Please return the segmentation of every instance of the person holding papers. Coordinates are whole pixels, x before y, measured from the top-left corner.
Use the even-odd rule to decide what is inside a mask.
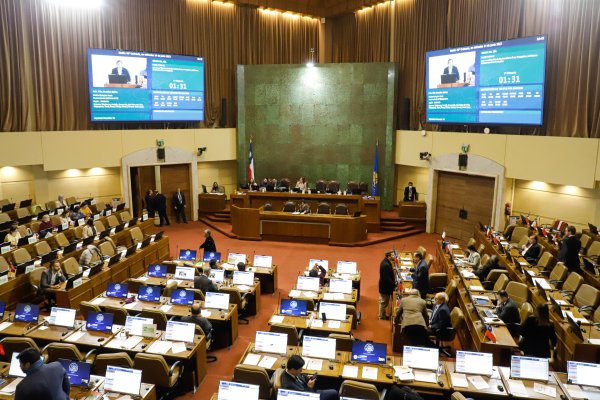
[[[391,297],[396,287],[396,283],[393,265],[396,263],[395,251],[389,251],[385,253],[385,258],[381,261],[380,265],[379,288],[379,319],[385,320],[389,320],[390,316],[387,316],[387,309],[389,305]]]
[[[64,282],[66,279],[62,272],[61,265],[59,261],[54,261],[47,269],[42,272],[39,286],[38,291],[38,295],[43,296],[45,295],[47,300],[46,309],[49,311],[56,301],[56,297],[54,293],[48,293],[47,290],[49,288],[58,288],[61,282]]]
[[[194,276],[194,288],[202,291],[203,294],[206,294],[208,292],[218,292],[218,286],[209,279],[210,274],[211,270],[210,266],[203,266],[203,274],[199,276]]]
[[[505,267],[499,264],[499,259],[498,255],[493,254],[489,259],[487,263],[476,270],[472,271],[479,279],[482,283],[486,278],[491,270],[496,269],[505,269]]]
[[[474,245],[469,245],[467,248],[468,255],[467,259],[462,262],[464,266],[472,268],[472,270],[476,270],[479,269],[480,265],[481,257],[479,253],[477,251]]]
[[[67,373],[58,360],[45,365],[40,352],[32,348],[28,348],[19,353],[18,358],[22,370],[27,376],[17,385],[14,400],[31,400],[35,399],[54,400],[69,400],[70,388],[70,382]]]
[[[434,306],[432,312],[430,324],[430,329],[433,334],[436,334],[436,332],[445,330],[451,326],[450,310],[447,304],[448,299],[448,295],[444,292],[438,292],[434,297]]]
[[[10,243],[12,247],[13,246],[17,246],[18,241],[21,237],[20,233],[18,231],[17,226],[12,225],[9,229],[9,233],[5,236],[5,241]]]
[[[195,324],[201,327],[206,337],[207,342],[212,338],[213,330],[212,324],[205,317],[201,316],[201,308],[199,303],[194,303],[191,307],[191,315],[182,317],[181,320],[182,322],[191,323]]]
[[[418,290],[420,294],[421,298],[425,298],[428,292],[429,288],[428,263],[424,260],[422,252],[416,251],[413,256],[413,261],[416,266],[415,268],[411,268],[413,283],[413,288]]]
[[[538,239],[537,235],[530,235],[528,241],[526,244],[522,246],[521,252],[522,256],[526,259],[526,261],[533,265],[536,265],[541,251],[541,245],[538,244]]]
[[[339,396],[337,391],[333,389],[330,389],[315,391],[316,376],[311,376],[309,379],[306,375],[302,374],[303,367],[305,363],[304,359],[298,355],[292,355],[287,361],[285,370],[281,376],[281,389],[293,390],[303,392],[316,392],[320,394],[320,400],[338,400]]]
[[[553,348],[557,343],[557,339],[553,324],[550,320],[548,307],[547,304],[539,304],[536,308],[535,315],[530,317],[526,320],[521,328],[520,347],[525,356],[530,356],[542,358],[550,358],[551,354],[550,347],[551,343]]]
[[[520,317],[518,308],[515,302],[509,297],[508,293],[504,290],[500,290],[498,293],[499,303],[496,309],[496,314],[507,326],[512,335],[515,336],[518,334],[518,330],[520,321]]]
[[[84,239],[90,237],[95,237],[97,233],[97,231],[94,225],[94,221],[93,218],[89,218],[83,228],[82,232],[82,236]]]
[[[435,347],[429,338],[427,330],[427,322],[429,319],[427,312],[426,301],[420,298],[418,289],[411,289],[408,297],[401,300],[394,320],[395,325],[401,325],[401,331],[403,335],[410,343],[410,345],[422,347]]]
[[[209,253],[217,251],[216,246],[216,245],[209,229],[206,229],[204,232],[205,240],[203,244],[199,246],[199,248],[204,250],[204,252],[209,252]]]

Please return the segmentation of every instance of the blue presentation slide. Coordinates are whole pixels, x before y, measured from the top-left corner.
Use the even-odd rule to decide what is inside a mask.
[[[544,86],[547,37],[543,36],[530,37],[427,52],[426,57],[426,107],[427,122],[442,124],[534,125],[541,125],[543,120]]]
[[[205,85],[204,74],[205,63],[203,58],[199,57],[117,50],[88,49],[88,68],[91,116],[92,122],[131,121],[202,121],[204,117]]]

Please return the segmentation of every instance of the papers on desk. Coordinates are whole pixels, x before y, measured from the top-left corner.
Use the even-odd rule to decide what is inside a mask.
[[[116,345],[124,349],[129,350],[133,349],[136,346],[141,342],[143,338],[139,336],[131,336],[128,338],[124,340],[120,339],[118,335],[114,340]]]
[[[250,290],[251,289],[250,286],[244,285],[236,285],[237,288],[242,292],[246,292]]]
[[[330,328],[335,329],[339,329],[341,326],[341,321],[335,320],[330,320],[327,322],[327,326]]]
[[[221,265],[224,270],[234,270],[234,268],[235,268],[233,264],[227,263],[222,263]]]
[[[21,382],[23,378],[16,378],[16,379],[12,381],[12,382],[1,389],[0,388],[0,393],[4,393],[11,394],[15,393],[17,385]]]
[[[412,258],[410,257],[400,257],[400,260],[404,262],[412,262]]]
[[[175,354],[180,353],[187,351],[186,346],[184,342],[173,342],[171,348],[171,352]]]
[[[319,371],[322,369],[323,361],[322,359],[316,359],[304,357],[305,363],[306,361],[306,365],[304,368],[308,370]]]
[[[525,270],[527,274],[528,273],[531,277],[532,275],[532,277],[536,275],[535,271],[531,270]],[[542,287],[545,289],[545,288],[543,285]]]
[[[128,309],[133,309],[137,304],[137,302],[135,301],[127,304],[126,304],[123,306],[124,308],[130,310]]]
[[[415,378],[414,375],[409,367],[401,366],[393,366],[394,370],[394,375],[401,381],[414,381]]]
[[[86,332],[82,331],[78,331],[69,336],[69,341],[77,341],[82,337],[84,336]]]
[[[323,326],[323,321],[319,319],[316,319],[312,321],[310,325],[311,325],[312,328],[322,328]]]
[[[37,329],[40,330],[44,330],[48,329],[48,326],[44,325],[41,326]]]
[[[151,353],[166,354],[171,348],[173,343],[169,341],[162,341],[158,340],[160,341],[156,341],[149,347],[148,352]]]
[[[465,374],[457,373],[452,373],[450,374],[452,386],[455,387],[465,387],[465,388],[469,386],[468,383],[467,378]]]
[[[484,317],[484,322],[489,325],[505,325],[505,323],[501,320],[498,318],[492,318]]]
[[[437,382],[436,373],[434,372],[422,370],[418,370],[414,369],[413,372],[416,381],[431,383],[435,383]]]
[[[9,322],[8,321],[0,323],[0,331],[2,331],[12,325],[12,322]]]
[[[343,300],[344,298],[344,294],[342,293],[330,293],[328,292],[323,294],[323,299],[326,300]]]
[[[263,368],[268,369],[272,368],[272,367],[277,360],[277,358],[276,357],[268,356],[264,355],[261,360],[258,364],[258,366]]]
[[[161,305],[159,309],[164,312],[167,313],[171,310],[172,306],[170,305]]]
[[[473,285],[469,286],[469,288],[471,291],[484,291],[484,288],[482,286],[478,285]]]
[[[481,376],[477,375],[473,375],[475,376],[470,376],[467,378],[470,383],[476,388],[474,389],[480,390],[489,388],[489,385]]]
[[[202,309],[200,313],[202,317],[206,318],[210,317],[211,313],[211,311],[206,309]]]
[[[556,388],[550,386],[535,382],[534,385],[533,390],[538,393],[554,398],[556,397]]]
[[[300,297],[302,292],[298,290],[294,290],[296,289],[289,291],[289,297]]]
[[[450,244],[448,247],[451,249],[460,249],[460,245],[456,244]]]
[[[572,398],[582,399],[587,397],[583,391],[582,391],[579,385],[570,384],[564,385]]]
[[[91,269],[86,269],[85,271],[84,269],[82,276],[86,278],[88,278],[90,273]]]
[[[591,338],[590,337],[589,342],[592,344],[596,345],[600,345],[600,339],[597,339]]]
[[[544,290],[551,290],[552,288],[546,280],[542,278],[532,278],[534,282],[539,284]]]
[[[310,298],[314,298],[318,296],[318,293],[311,291],[304,291],[303,294],[304,297]]]
[[[527,390],[523,382],[519,380],[508,379],[509,389],[512,395],[518,395],[527,396],[528,394]]]
[[[270,320],[271,323],[282,323],[284,320],[284,316],[278,315],[273,315]]]
[[[480,302],[485,303],[489,303],[490,301],[488,297],[486,296],[484,296],[472,295],[473,300],[474,300],[479,304]]]
[[[140,281],[142,281],[143,282],[147,280],[149,278],[146,276],[142,276],[144,277],[140,277],[135,280]]]
[[[565,314],[570,316],[574,321],[583,324],[589,324],[589,321],[585,318],[576,318],[571,311],[564,311]]]
[[[565,306],[570,304],[566,301],[561,299],[555,299],[555,300],[558,305]]]
[[[510,244],[508,243],[510,242],[501,240],[499,243],[504,247],[508,246]]]
[[[473,272],[466,270],[461,270],[461,275],[465,278],[475,278],[476,276]]]
[[[362,368],[361,374],[362,378],[367,379],[373,380],[377,380],[378,376],[378,368],[374,367],[364,366]]]
[[[250,353],[245,358],[241,364],[250,365],[256,366],[260,360],[262,355]]]
[[[99,297],[91,301],[91,304],[98,305],[102,304],[104,300],[104,298],[103,297]]]
[[[344,377],[353,378],[357,378],[358,376],[358,366],[346,365],[344,365],[342,373],[343,378]]]

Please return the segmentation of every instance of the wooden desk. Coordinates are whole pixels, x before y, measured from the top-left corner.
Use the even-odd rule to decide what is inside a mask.
[[[500,376],[498,367],[494,367],[494,373],[490,376],[479,375],[489,386],[483,389],[476,389],[471,382],[467,379],[468,387],[454,387],[455,390],[459,391],[467,397],[471,397],[472,396],[478,398],[482,397],[489,398],[493,397],[496,398],[504,398],[508,397],[508,393]],[[453,385],[451,378],[451,374],[455,372],[456,368],[455,362],[446,362],[446,377],[449,383]],[[472,374],[466,374],[468,378]],[[500,386],[504,390],[499,390]]]
[[[589,400],[600,400],[600,392],[594,389],[590,390],[590,388],[586,386],[568,384],[567,377],[568,379],[567,373],[554,372],[552,373],[557,384],[561,387],[561,391],[566,395],[566,399],[570,400],[583,398]],[[582,393],[583,396],[576,396],[573,390],[574,389]]]
[[[556,388],[556,393],[555,400],[561,400],[562,398],[563,392],[555,379],[554,375],[551,373],[548,382],[538,382],[530,380],[516,380],[523,383],[527,391],[527,394],[516,393],[510,385],[510,368],[504,367],[500,367],[500,373],[508,393],[511,397],[525,399],[548,400],[553,398],[539,393],[533,390],[535,384],[539,383]]]
[[[199,209],[198,208],[199,213],[214,212],[222,211],[226,209],[226,195],[218,193],[205,193],[198,195]]]
[[[440,368],[437,372],[433,371],[430,372],[436,372],[437,383],[415,381],[408,383],[402,382],[396,377],[394,377],[394,381],[402,385],[406,384],[416,390],[421,394],[429,396],[439,396],[442,394],[449,395],[452,391],[451,382],[448,377],[446,363],[440,362]],[[393,356],[391,359],[391,365],[396,366],[402,366],[402,357],[398,356]],[[441,382],[444,386],[439,385],[437,382]]]
[[[301,300],[312,300],[316,302],[324,301],[334,303],[342,303],[354,306],[356,306],[358,299],[358,293],[356,289],[352,289],[352,294],[334,293],[329,293],[329,287],[322,287],[319,292],[301,291],[294,289],[288,295],[289,299],[290,298]],[[300,292],[300,294],[294,293],[296,292]]]
[[[44,323],[38,326],[34,329],[28,332],[25,336],[33,339],[37,342],[59,342],[67,336],[80,329],[85,321],[76,320],[73,328],[62,327],[62,326],[51,325]]]
[[[340,321],[340,328],[334,328],[329,326],[332,320],[329,320],[320,326],[315,321],[323,322],[322,320],[315,318],[315,313],[310,313],[306,316],[300,316],[278,315],[277,309],[269,321],[270,326],[273,322],[273,317],[277,316],[279,317],[283,317],[283,319],[280,323],[292,325],[298,329],[302,329],[306,331],[310,332],[316,336],[326,336],[331,333],[351,334],[352,326],[352,322],[353,318],[352,315],[347,315],[347,319],[344,321]],[[311,321],[311,315],[313,318]]]
[[[417,201],[411,202],[407,202],[401,201],[398,205],[399,207],[398,212],[398,216],[401,218],[422,220],[426,218],[427,207],[425,202]]]

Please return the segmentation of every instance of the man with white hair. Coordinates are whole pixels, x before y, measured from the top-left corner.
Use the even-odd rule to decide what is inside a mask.
[[[448,295],[444,292],[439,292],[435,294],[433,311],[431,316],[430,327],[431,332],[434,334],[438,331],[447,329],[447,328],[451,327],[450,311],[447,304],[448,300]]]
[[[92,263],[92,262],[94,255],[97,255],[99,261],[100,260],[102,259],[102,255],[99,249],[95,246],[90,244],[86,248],[81,254],[79,261],[79,265],[82,267],[89,267]]]

